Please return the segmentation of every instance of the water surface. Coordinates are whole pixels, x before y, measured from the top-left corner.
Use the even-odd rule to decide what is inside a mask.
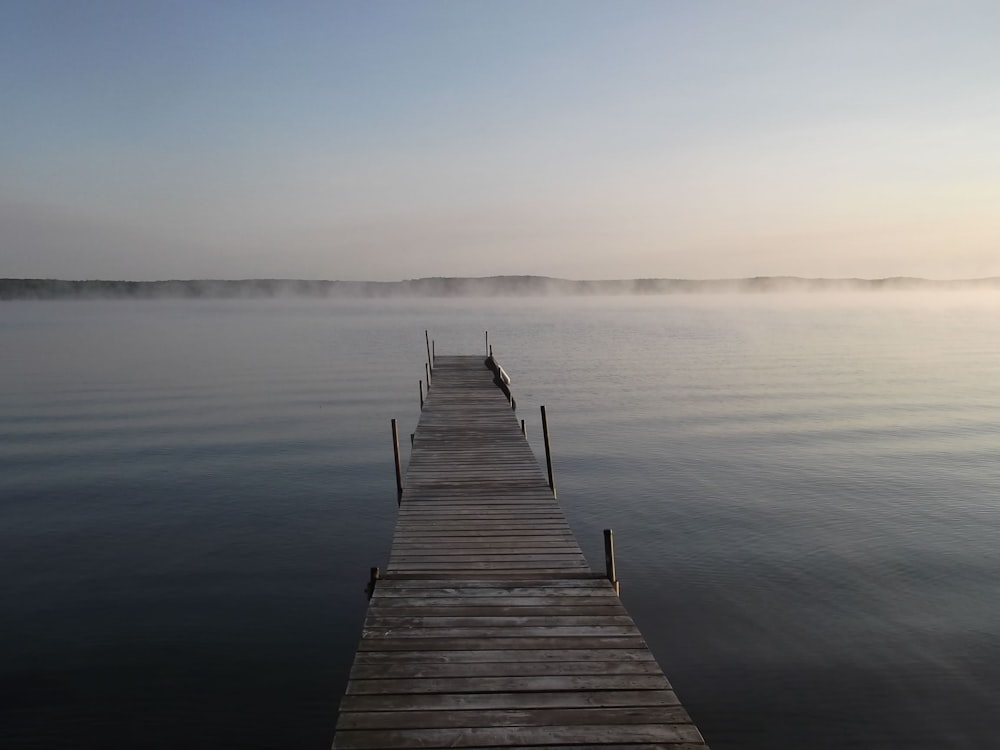
[[[430,328],[439,352],[471,353],[483,350],[485,329],[508,372],[536,454],[541,450],[538,404],[550,412],[560,501],[592,565],[602,566],[601,528],[614,526],[624,601],[713,748],[828,747],[947,748],[992,746],[1000,732],[1000,465],[997,460],[1000,306],[988,298],[957,293],[935,295],[669,297],[538,300],[17,302],[0,307],[0,731],[3,747],[326,747],[364,615],[367,569],[386,562],[396,507],[388,419],[411,432],[419,416],[417,380],[423,377],[424,328]]]

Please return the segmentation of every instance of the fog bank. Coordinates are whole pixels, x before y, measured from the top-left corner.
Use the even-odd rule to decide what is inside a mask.
[[[875,279],[847,278],[758,277],[734,279],[663,279],[573,280],[539,276],[494,276],[490,277],[434,277],[388,282],[277,279],[133,281],[111,280],[0,279],[0,300],[30,299],[157,298],[256,298],[279,297],[335,298],[555,296],[608,295],[662,295],[669,294],[882,291],[984,289],[1000,289],[1000,277],[948,280],[934,280],[911,277],[895,277]]]

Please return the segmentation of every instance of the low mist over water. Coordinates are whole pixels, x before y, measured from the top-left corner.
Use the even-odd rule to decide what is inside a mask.
[[[479,353],[485,330],[507,372],[536,455],[542,448],[537,406],[547,405],[560,501],[593,567],[602,568],[601,529],[614,526],[623,598],[681,699],[714,749],[991,747],[1000,731],[995,705],[1000,683],[1000,466],[996,459],[1000,358],[994,345],[1000,310],[994,291],[907,292],[881,294],[679,295],[362,300],[207,299],[80,302],[7,301],[0,311],[0,598],[0,747],[327,747],[363,619],[368,568],[386,562],[396,508],[389,420],[397,417],[404,434],[417,424],[426,327],[441,353]]]
[[[492,276],[488,277],[436,277],[394,281],[340,281],[277,279],[212,280],[204,279],[154,281],[23,279],[0,279],[0,300],[29,299],[68,299],[247,298],[294,297],[317,298],[406,298],[415,297],[580,296],[823,292],[971,291],[984,290],[1000,291],[1000,277],[949,280],[897,277],[874,279],[848,278],[812,278],[767,276],[733,279],[664,279],[573,280],[538,276]]]

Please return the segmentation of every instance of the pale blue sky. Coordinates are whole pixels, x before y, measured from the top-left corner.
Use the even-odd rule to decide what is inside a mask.
[[[756,275],[965,277],[1000,274],[1000,2],[582,2],[176,2],[0,1],[0,276],[83,278],[271,277],[393,279],[433,275],[542,274],[574,278],[721,277]]]

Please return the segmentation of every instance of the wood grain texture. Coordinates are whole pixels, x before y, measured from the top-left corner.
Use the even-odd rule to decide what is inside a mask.
[[[372,597],[345,696],[342,700],[333,748],[615,748],[693,750],[706,746],[608,580],[590,569],[507,400],[481,357],[437,356],[406,473],[388,566]]]

